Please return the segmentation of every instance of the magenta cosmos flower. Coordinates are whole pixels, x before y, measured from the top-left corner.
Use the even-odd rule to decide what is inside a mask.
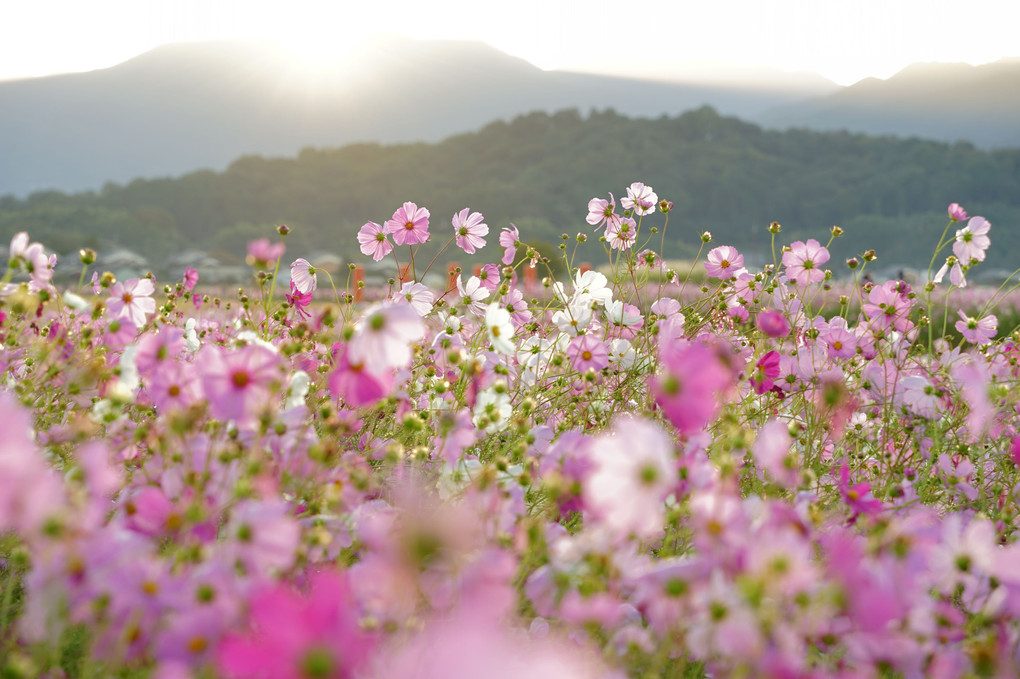
[[[456,244],[469,254],[474,254],[477,249],[485,246],[484,236],[488,234],[490,228],[483,222],[484,216],[478,212],[469,212],[469,208],[465,208],[453,216],[452,223],[455,232]]]
[[[756,324],[759,329],[769,337],[784,337],[790,335],[791,327],[785,316],[780,312],[776,310],[767,310],[759,313],[756,317]]]
[[[126,318],[139,327],[144,325],[148,316],[156,312],[156,302],[151,296],[155,290],[151,280],[134,278],[123,283],[117,282],[111,289],[111,297],[107,303],[107,307],[112,319]]]
[[[829,260],[830,256],[829,251],[815,239],[809,239],[806,243],[801,241],[794,242],[788,251],[783,254],[783,263],[786,268],[786,273],[789,278],[800,285],[806,285],[821,282],[825,277],[824,271],[819,267]]]
[[[713,249],[708,253],[705,265],[707,275],[714,278],[725,280],[733,278],[738,270],[744,266],[744,258],[736,249],[730,246],[720,246]]]
[[[370,221],[364,224],[359,231],[357,238],[359,242],[361,251],[367,256],[371,256],[374,261],[380,261],[393,250],[393,246],[388,239],[384,228],[378,224]]]
[[[358,613],[346,576],[338,573],[325,572],[311,575],[308,595],[298,594],[283,584],[257,595],[252,602],[250,613],[252,629],[246,636],[230,635],[221,643],[219,650],[219,669],[226,676],[235,679],[305,679],[311,677],[326,679],[344,679],[355,675],[370,657],[375,646],[375,637],[361,630]]]
[[[415,203],[407,202],[393,214],[391,219],[386,222],[384,228],[385,233],[392,235],[396,245],[410,245],[423,243],[429,241],[429,222],[430,212],[425,208],[419,208]]]

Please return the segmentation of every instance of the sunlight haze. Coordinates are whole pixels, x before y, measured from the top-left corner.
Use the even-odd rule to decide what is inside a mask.
[[[659,0],[637,3],[614,0],[521,0],[511,6],[466,0],[423,3],[404,0],[381,0],[372,4],[302,0],[288,3],[231,0],[101,0],[85,3],[74,0],[19,1],[0,9],[0,80],[107,68],[165,43],[217,39],[270,39],[279,41],[311,65],[342,59],[358,42],[378,32],[422,39],[479,40],[543,68],[594,72],[674,80],[709,79],[720,69],[774,68],[789,71],[813,71],[843,86],[869,76],[887,78],[910,63],[932,61],[980,64],[1020,54],[1014,33],[1020,19],[1020,4],[1006,0],[973,1],[966,8],[957,2],[911,0],[838,3],[815,0],[735,1],[708,4]]]

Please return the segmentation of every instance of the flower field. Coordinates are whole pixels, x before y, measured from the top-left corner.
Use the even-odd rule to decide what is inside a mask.
[[[620,198],[592,198],[582,231],[559,248],[570,275],[561,281],[512,224],[493,234],[481,214],[466,208],[444,223],[410,201],[382,223],[367,222],[356,238],[366,259],[394,261],[390,287],[369,292],[286,255],[287,228],[248,245],[253,284],[228,300],[202,294],[196,271],[166,285],[146,278],[117,281],[85,250],[81,284],[67,291],[52,286],[55,257],[22,233],[11,244],[0,306],[0,677],[194,679],[696,677],[1011,677],[1020,674],[1018,328],[999,320],[1020,316],[1012,281],[996,291],[968,286],[966,277],[990,248],[991,224],[953,204],[943,233],[933,224],[931,282],[869,281],[873,250],[837,264],[827,250],[841,228],[783,245],[782,228],[772,223],[773,263],[750,272],[740,251],[703,235],[700,260],[681,272],[663,266],[672,205],[637,182]],[[467,254],[492,252],[476,275],[454,270],[446,290],[424,284],[434,264],[414,255],[434,239]],[[595,270],[573,261],[573,241],[601,241],[607,261]]]

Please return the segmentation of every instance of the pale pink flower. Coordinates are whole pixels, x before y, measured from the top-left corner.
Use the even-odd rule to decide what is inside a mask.
[[[934,419],[938,404],[938,396],[936,390],[926,378],[920,375],[912,375],[900,378],[899,385],[903,391],[903,403],[916,415],[929,419]]]
[[[621,218],[615,214],[615,199],[610,192],[608,201],[603,199],[593,198],[589,201],[588,206],[589,213],[586,219],[587,223],[593,226],[597,229],[608,223],[612,223],[617,221]]]
[[[511,223],[510,227],[502,230],[499,237],[499,242],[500,246],[504,247],[504,253],[501,262],[505,265],[512,265],[516,254],[516,249],[519,244],[519,232],[516,226]]]
[[[266,238],[259,238],[248,243],[246,262],[251,266],[255,266],[259,268],[272,268],[280,257],[282,257],[286,249],[283,241],[275,243]]]
[[[469,208],[465,208],[454,215],[452,221],[457,245],[469,254],[474,254],[478,249],[485,246],[484,236],[488,234],[490,228],[483,222],[484,216],[478,212],[469,212]]]
[[[942,266],[936,273],[932,279],[933,283],[937,284],[941,283],[948,271],[949,272],[951,284],[957,287],[962,288],[967,285],[962,268],[958,259],[954,256],[950,256]]]
[[[149,315],[154,314],[156,310],[156,302],[151,296],[155,290],[152,281],[146,278],[140,279],[134,278],[123,283],[117,282],[111,288],[111,296],[107,303],[107,307],[111,319],[127,318],[136,326],[140,327],[144,325]]]
[[[615,249],[623,250],[632,247],[636,241],[637,233],[635,220],[631,218],[622,218],[607,224],[605,237],[610,246]]]
[[[304,258],[297,258],[291,265],[291,280],[297,291],[303,294],[313,294],[317,287],[316,268]]]
[[[981,345],[990,344],[996,333],[998,321],[996,315],[988,315],[978,319],[968,316],[961,309],[957,312],[962,320],[956,322],[954,327],[963,335],[966,340],[974,344]]]
[[[602,522],[623,538],[632,533],[640,538],[651,538],[662,531],[665,511],[663,502],[677,482],[672,441],[658,425],[629,415],[615,421],[611,432],[597,437],[588,450],[595,467],[584,486],[585,503]]]
[[[757,464],[764,470],[768,472],[772,480],[788,488],[796,487],[799,482],[799,470],[796,457],[790,453],[792,442],[787,424],[778,420],[771,420],[759,429],[757,437],[752,447],[752,453]]]
[[[420,208],[413,202],[405,202],[385,224],[385,233],[391,234],[397,245],[410,245],[423,243],[429,241],[429,212],[425,207]]]
[[[479,278],[475,276],[470,277],[466,283],[463,281],[462,277],[458,276],[457,285],[458,291],[463,304],[474,313],[481,315],[484,313],[486,306],[482,302],[490,296],[490,290],[484,286]]]
[[[369,308],[356,325],[354,333],[349,343],[350,359],[353,364],[364,364],[376,373],[387,369],[408,367],[413,355],[413,345],[425,337],[425,326],[418,312],[403,300],[390,303],[377,304]]]
[[[730,246],[720,246],[713,249],[708,253],[705,264],[706,274],[710,277],[725,280],[733,278],[738,270],[744,266],[744,257],[734,248]]]
[[[433,292],[423,284],[415,282],[405,282],[401,287],[399,293],[418,314],[423,317],[429,314],[433,308],[434,296]]]
[[[953,222],[961,222],[967,219],[967,213],[958,203],[951,203],[948,207],[948,215]]]
[[[953,245],[953,252],[962,263],[968,264],[974,261],[984,261],[986,252],[990,245],[988,234],[991,224],[983,217],[972,217],[966,227],[957,231],[955,241]]]
[[[27,232],[20,232],[12,239],[9,252],[9,266],[22,267],[31,277],[30,289],[40,290],[48,287],[53,275],[53,270],[56,263],[55,259],[46,255],[44,248],[40,243],[29,243],[29,238]]]
[[[374,261],[380,261],[393,250],[393,246],[388,239],[382,226],[371,221],[364,224],[359,231],[357,237],[360,244],[361,251],[367,256],[371,256]]]
[[[640,182],[636,182],[627,188],[627,197],[621,199],[621,204],[624,209],[633,211],[636,215],[641,216],[649,214],[655,211],[656,204],[658,203],[658,198],[651,186],[647,186]]]
[[[786,268],[786,273],[789,278],[801,286],[820,282],[825,279],[825,273],[820,267],[830,259],[830,252],[815,239],[810,239],[806,242],[798,241],[791,244],[790,249],[783,254],[783,263]]]

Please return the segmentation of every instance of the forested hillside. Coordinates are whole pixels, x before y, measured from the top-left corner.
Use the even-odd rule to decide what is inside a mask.
[[[680,255],[707,229],[720,241],[763,254],[769,247],[768,223],[777,220],[788,235],[826,237],[833,223],[842,226],[847,234],[834,246],[834,259],[874,247],[882,261],[927,266],[932,244],[946,223],[945,204],[956,201],[993,222],[990,262],[995,266],[1015,265],[1020,249],[1020,150],[981,151],[966,143],[951,145],[915,139],[880,138],[836,132],[768,131],[705,108],[673,118],[629,119],[613,112],[532,114],[433,144],[394,145],[361,144],[335,149],[307,149],[291,159],[239,158],[225,173],[197,172],[176,178],[107,185],[100,193],[37,193],[26,199],[0,198],[0,236],[6,238],[23,229],[58,252],[123,245],[158,260],[192,247],[239,255],[248,239],[268,235],[272,226],[282,222],[294,227],[290,253],[325,250],[358,257],[355,233],[365,221],[385,221],[403,201],[414,201],[431,209],[433,241],[441,245],[454,212],[466,206],[482,212],[493,231],[514,221],[526,239],[558,242],[559,234],[591,230],[584,220],[588,199],[614,192],[618,198],[628,184],[641,180],[676,205],[666,234],[673,251]]]

